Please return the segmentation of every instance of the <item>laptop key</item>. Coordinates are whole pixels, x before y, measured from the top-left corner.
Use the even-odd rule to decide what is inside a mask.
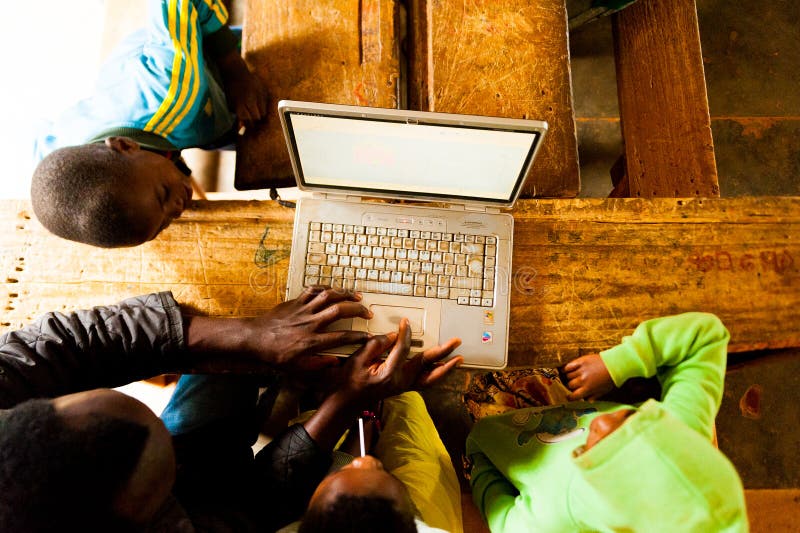
[[[327,256],[323,253],[308,253],[307,256],[307,264],[316,264],[318,265],[325,264]]]
[[[472,278],[456,277],[458,276],[451,278],[451,286],[458,288],[471,289],[480,289],[482,280],[479,278]]]
[[[413,285],[400,283],[388,283],[376,281],[360,280],[356,280],[354,288],[358,292],[381,293],[413,296]]]
[[[492,305],[493,299],[496,245],[496,237],[467,234],[453,234],[417,230],[321,223],[311,223],[310,228],[305,275],[308,281],[335,283],[337,288],[354,288],[356,279],[369,292],[383,292],[390,294],[411,295],[454,300],[464,305]],[[405,285],[414,287],[406,290]]]

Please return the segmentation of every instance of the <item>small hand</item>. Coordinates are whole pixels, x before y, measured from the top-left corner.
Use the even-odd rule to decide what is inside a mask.
[[[268,108],[268,95],[260,79],[250,71],[237,50],[233,50],[216,61],[223,78],[225,91],[229,106],[233,109],[242,125],[258,121],[266,116]]]
[[[593,401],[613,390],[614,384],[605,364],[599,354],[588,354],[567,363],[564,368],[568,382],[567,387],[572,391],[567,399],[572,400],[586,399]]]
[[[245,69],[239,71],[236,76],[226,80],[226,93],[230,104],[236,113],[241,125],[257,122],[266,116],[268,107],[268,99],[266,90],[257,76]]]
[[[330,324],[340,319],[359,317],[366,319],[371,317],[370,311],[360,304],[361,296],[349,291],[337,290],[315,285],[306,289],[298,298],[281,303],[260,317],[249,319],[245,323],[245,352],[253,354],[258,358],[277,367],[290,370],[311,371],[338,364],[339,357],[315,355],[321,351],[343,345],[364,343],[370,336],[367,332],[353,331],[324,331]]]
[[[365,346],[348,358],[345,368],[347,378],[345,387],[350,394],[363,402],[375,402],[406,391],[430,386],[440,380],[464,359],[459,356],[455,357],[443,364],[434,365],[452,353],[461,343],[460,339],[454,338],[440,345],[408,358],[411,339],[411,333],[408,320],[402,319],[398,332],[371,338]],[[380,358],[390,347],[391,349],[385,360]]]

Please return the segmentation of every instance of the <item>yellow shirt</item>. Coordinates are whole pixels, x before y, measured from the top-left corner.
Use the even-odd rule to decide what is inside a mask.
[[[421,518],[427,525],[454,533],[463,533],[460,486],[448,453],[428,413],[422,397],[416,392],[407,392],[384,401],[381,419],[382,430],[373,455],[383,462],[384,467],[406,486]]]

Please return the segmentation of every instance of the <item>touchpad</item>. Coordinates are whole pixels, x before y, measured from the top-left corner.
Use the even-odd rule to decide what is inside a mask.
[[[367,332],[375,334],[384,334],[397,331],[400,322],[402,318],[408,318],[411,331],[413,337],[421,337],[424,333],[425,309],[412,307],[391,306],[374,304],[369,306],[369,310],[373,313],[373,317],[367,322]]]
[[[346,331],[353,330],[353,319],[341,319],[334,322],[327,327],[325,331]]]

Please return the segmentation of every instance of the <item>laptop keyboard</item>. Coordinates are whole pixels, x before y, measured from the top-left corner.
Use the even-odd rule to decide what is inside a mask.
[[[494,304],[497,240],[496,236],[487,235],[425,231],[382,227],[311,222],[309,227],[304,286],[328,285],[336,289],[347,289],[361,292],[434,298],[453,300],[462,305],[490,307]]]

